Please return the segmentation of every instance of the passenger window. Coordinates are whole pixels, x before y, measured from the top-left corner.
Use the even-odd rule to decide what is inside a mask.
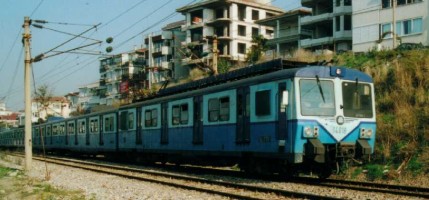
[[[57,135],[58,135],[58,127],[55,125],[54,127],[53,125],[52,132],[54,136]]]
[[[177,104],[177,106],[173,106],[172,111],[172,123],[173,125],[177,125],[180,124],[180,108]]]
[[[97,133],[99,128],[99,126],[98,119],[94,119],[90,120],[90,132],[93,133]]]
[[[259,91],[255,93],[255,112],[257,116],[264,116],[272,114],[269,112],[271,111],[270,107],[270,103],[271,91],[269,90],[265,90],[263,91]]]
[[[229,97],[222,97],[224,98],[214,99],[210,99],[208,103],[209,109],[209,122],[224,121],[228,121],[230,117],[229,118],[230,110],[230,104]]]
[[[68,126],[68,134],[70,135],[74,134],[75,130],[75,128],[74,123],[69,123]]]
[[[51,127],[47,127],[47,131],[46,135],[49,136],[51,135]]]
[[[79,121],[78,128],[78,132],[79,134],[83,134],[86,133],[86,129],[85,125],[86,125],[85,121],[81,121],[80,123]]]
[[[188,104],[184,104],[180,105],[177,105],[173,106],[172,111],[172,123],[173,125],[186,124],[188,123],[188,115],[189,117],[188,110]]]
[[[128,129],[134,129],[134,112],[130,112],[128,115]]]
[[[158,114],[157,109],[153,109],[152,112],[152,127],[156,127],[157,125]]]
[[[120,117],[120,129],[123,130],[128,130],[127,125],[127,123],[128,111],[123,111],[125,112],[121,112]]]
[[[151,110],[147,110],[146,112],[145,110],[145,127],[151,127]]]
[[[104,128],[105,132],[109,132],[114,131],[114,117],[112,116],[108,117],[105,118],[105,123],[103,124],[105,124]]]
[[[157,127],[157,123],[158,115],[157,109],[150,109],[145,111],[145,127]]]
[[[229,101],[229,97],[225,97],[220,99],[220,117],[219,121],[228,121],[229,119],[229,110],[230,112],[229,106],[230,102]]]
[[[208,107],[209,122],[214,122],[218,121],[219,113],[219,100],[217,99],[210,99],[208,103]]]

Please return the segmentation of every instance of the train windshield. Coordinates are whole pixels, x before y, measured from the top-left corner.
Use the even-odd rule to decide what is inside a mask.
[[[304,79],[300,80],[300,88],[301,110],[301,114],[304,116],[334,116],[336,113],[335,107],[335,103],[334,82],[325,80],[321,80],[317,79]]]
[[[342,82],[343,103],[344,115],[345,117],[368,118],[373,118],[373,102],[371,88],[370,84],[364,83],[360,83],[358,81],[354,82]]]

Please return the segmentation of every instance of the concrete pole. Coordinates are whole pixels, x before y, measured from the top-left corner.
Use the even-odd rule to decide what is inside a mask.
[[[396,47],[396,34],[397,36],[396,31],[396,8],[397,0],[392,0],[392,22],[393,20],[392,25],[392,34],[393,44],[393,48],[391,49],[395,49]]]
[[[213,74],[216,75],[218,74],[218,56],[219,52],[218,47],[218,40],[216,35],[214,35],[213,38]]]
[[[32,159],[32,123],[31,100],[31,61],[30,38],[31,40],[30,27],[31,21],[29,17],[24,17],[24,32],[23,37],[25,56],[25,76],[24,80],[25,88],[25,136],[24,140],[25,150],[25,167],[24,165],[26,171],[31,171]]]

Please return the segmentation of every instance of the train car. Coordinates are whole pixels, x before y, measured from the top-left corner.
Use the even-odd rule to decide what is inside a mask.
[[[147,157],[159,155],[156,159],[172,162],[197,162],[206,163],[239,162],[240,168],[249,171],[263,172],[265,171],[287,173],[291,168],[315,171],[322,176],[328,176],[332,167],[346,160],[370,155],[374,151],[375,128],[374,90],[371,77],[356,70],[338,67],[313,66],[284,69],[262,74],[256,69],[256,76],[234,80],[237,76],[241,76],[237,71],[236,75],[204,79],[199,82],[167,89],[163,96],[124,108],[134,114],[130,119],[135,120],[134,111],[139,111],[141,128],[138,132],[133,130],[129,132],[119,131],[119,143],[129,141],[123,134],[135,139],[136,149]],[[264,68],[285,68],[281,61],[273,61],[256,67]],[[125,148],[133,149],[135,144],[119,145],[119,152]],[[134,123],[127,120],[120,111],[121,124]]]
[[[375,117],[374,88],[371,77],[357,70],[332,66],[310,66],[278,60],[268,62],[176,86],[163,89],[155,96],[143,101],[112,110],[78,117],[62,121],[35,126],[34,147],[39,148],[43,137],[48,151],[63,150],[92,154],[117,155],[141,160],[212,165],[238,164],[242,171],[264,173],[278,173],[290,175],[298,171],[310,171],[318,173],[322,177],[326,177],[344,161],[369,157],[374,151],[376,126]]]

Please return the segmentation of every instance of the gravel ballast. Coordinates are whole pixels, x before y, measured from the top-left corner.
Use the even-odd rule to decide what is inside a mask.
[[[226,199],[223,197],[189,190],[185,190],[158,184],[151,183],[128,179],[115,176],[98,173],[85,170],[51,164],[48,163],[49,178],[48,183],[56,187],[72,190],[78,190],[82,191],[88,199],[167,199]],[[383,194],[372,192],[362,192],[350,190],[341,190],[332,188],[313,186],[302,184],[282,182],[282,183],[258,181],[251,181],[247,180],[242,182],[251,185],[258,185],[271,188],[275,188],[306,193],[321,194],[334,197],[348,199],[418,199],[416,198],[405,197],[389,194]],[[33,170],[27,175],[38,179],[45,180],[46,174],[45,163],[38,161],[33,161]],[[6,160],[19,164],[22,163],[22,159],[7,155]],[[203,176],[206,178],[215,179],[219,179],[219,177],[213,177]],[[221,177],[221,180],[228,181],[228,177]],[[5,165],[8,163],[0,162],[0,165]]]

